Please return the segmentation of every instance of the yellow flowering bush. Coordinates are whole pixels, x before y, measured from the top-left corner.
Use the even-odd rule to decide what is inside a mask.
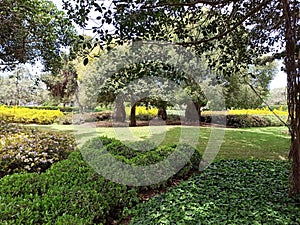
[[[277,109],[274,109],[274,113],[275,113],[280,117],[281,121],[267,108],[255,109],[244,109],[238,110],[216,111],[206,111],[202,112],[201,117],[201,122],[210,123],[212,122],[212,117],[215,122],[217,121],[221,121],[225,114],[226,116],[226,126],[233,127],[256,127],[275,126],[279,126],[286,125],[283,123],[287,120],[288,112],[281,107]]]
[[[157,116],[158,112],[158,109],[153,107],[147,109],[145,106],[137,106],[136,109],[136,116],[142,116],[140,115],[146,116],[153,117]],[[130,107],[126,107],[125,109],[126,113],[126,115],[130,115],[130,111],[131,109]]]
[[[273,115],[272,110],[271,112],[266,106],[265,108],[257,109],[251,109],[233,110],[229,110],[228,114],[231,115]],[[283,108],[281,107],[278,109],[274,109],[273,111],[278,115],[286,115],[287,117],[288,113],[287,110],[283,110]]]
[[[64,114],[59,110],[48,110],[34,109],[19,107],[18,106],[8,107],[4,105],[5,106],[0,106],[0,119],[5,121],[8,122],[18,123],[22,123],[29,124],[27,123],[47,124],[52,124],[58,118],[63,116]]]
[[[202,112],[202,115],[221,115],[225,114],[230,115],[273,115],[273,112],[271,111],[266,107],[265,108],[255,109],[239,109],[223,111],[206,111]],[[272,111],[278,115],[288,116],[288,111],[283,109],[282,105],[279,109],[275,109]]]

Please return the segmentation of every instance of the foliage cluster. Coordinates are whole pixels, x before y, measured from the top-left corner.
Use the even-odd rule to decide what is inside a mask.
[[[135,142],[124,145],[121,141],[114,139],[107,139],[102,137],[98,137],[88,141],[82,146],[81,151],[85,160],[87,160],[93,167],[103,171],[107,171],[115,177],[121,176],[126,176],[126,179],[131,179],[131,181],[138,185],[141,180],[151,183],[151,179],[158,179],[159,183],[151,185],[147,188],[155,188],[161,186],[166,186],[173,177],[184,177],[197,170],[202,157],[199,151],[190,146],[185,144],[173,144],[156,147],[153,143],[146,141]],[[119,167],[120,165],[114,167],[116,158],[120,162],[134,167],[139,166],[149,166],[155,164],[156,174],[150,174],[150,178],[146,170],[137,171],[138,174],[123,174]],[[159,179],[159,177],[164,177],[165,172],[172,176],[168,179]],[[103,144],[105,146],[99,149]],[[106,140],[110,140],[109,144]],[[159,164],[163,161],[163,165]],[[102,165],[100,169],[98,165]]]
[[[72,135],[63,132],[45,131],[38,130],[34,128],[22,127],[2,121],[0,121],[0,177],[17,172],[42,172],[49,168],[54,163],[63,159],[67,158],[70,152],[74,151],[76,146],[75,139]]]
[[[19,123],[30,124],[28,123],[45,124],[52,124],[58,118],[64,115],[60,110],[46,110],[32,109],[14,106],[12,107],[8,107],[4,105],[0,107],[0,116],[1,120],[5,120],[6,122]]]
[[[249,109],[233,110],[229,110],[228,113],[230,115],[245,115],[243,114],[252,115],[273,115],[273,114],[266,106],[265,108],[257,109]],[[288,112],[286,108],[284,111],[283,106],[280,106],[278,109],[276,108],[273,109],[273,112],[278,115],[288,115]]]
[[[273,115],[272,111],[270,111],[268,107],[264,107],[266,108],[248,109],[236,109],[225,111],[206,111],[202,112],[202,115],[207,115],[207,114],[211,115],[217,114],[217,115],[221,114],[234,115]],[[287,108],[281,105],[277,106],[275,106],[271,107],[274,113],[278,115],[288,115]]]
[[[97,173],[91,166],[91,161],[86,161],[88,156],[94,157],[98,148],[100,142],[103,147],[102,150],[106,150],[117,159],[135,165],[147,165],[152,164],[164,159],[172,152],[179,150],[187,150],[192,148],[186,145],[179,146],[173,145],[156,148],[155,145],[149,142],[140,142],[132,143],[131,147],[127,147],[119,141],[103,137],[93,139],[83,146],[80,152],[76,151],[71,153],[67,159],[56,163],[44,173],[33,173],[15,174],[3,177],[0,181],[0,223],[10,224],[103,224],[111,222],[111,218],[121,217],[124,208],[131,208],[140,201],[139,192],[144,190],[145,187],[140,187],[134,188],[121,184],[115,183],[104,178]],[[200,154],[196,151],[183,169],[176,176],[183,176],[190,172],[194,166],[198,166],[201,158]],[[117,169],[110,164],[107,169],[113,171]],[[98,161],[101,156],[105,157],[105,154],[98,154]],[[143,152],[134,149],[144,149],[149,150]]]
[[[225,116],[226,118],[226,126],[231,127],[239,128],[254,127],[259,127],[278,126],[282,126],[286,124],[282,123],[279,119],[272,115],[254,115],[242,114],[230,115],[230,114]],[[224,121],[224,115],[217,114],[207,115],[209,114],[207,114],[201,115],[201,119],[200,117],[201,122],[218,124],[225,125],[223,121]],[[284,122],[287,120],[287,116],[283,115],[279,116]]]
[[[226,125],[230,127],[242,128],[247,127],[257,127],[278,126],[282,126],[286,124],[282,123],[287,121],[288,114],[287,110],[283,108],[283,106],[278,107],[273,107],[273,111],[274,112],[270,111],[267,107],[258,109],[246,109],[222,111],[206,111],[202,112],[201,117],[201,122],[210,123],[214,120],[214,123],[219,123],[226,114]],[[274,116],[273,112],[277,115],[282,121]]]
[[[82,158],[80,152],[73,152],[67,159],[55,164],[44,173],[39,174],[35,173],[15,174],[10,176],[6,176],[0,180],[0,223],[3,224],[104,224],[112,213],[118,214],[124,206],[129,207],[140,199],[135,189],[106,180],[94,171]]]
[[[60,54],[63,48],[64,47],[68,46],[75,37],[75,30],[70,20],[66,17],[64,12],[57,9],[53,2],[46,0],[19,0],[15,1],[11,0],[1,0],[0,25],[1,32],[0,35],[0,61],[1,69],[13,69],[17,64],[28,63],[33,63],[38,59],[42,62],[46,71],[56,71],[60,68],[61,60]]]
[[[148,107],[148,108],[144,106],[136,106],[136,119],[139,120],[148,120],[157,116],[158,114],[158,108],[154,107]],[[130,114],[131,108],[129,107],[125,107],[125,111],[127,116],[131,115]]]
[[[293,199],[287,197],[288,186],[289,163],[277,161],[249,160],[223,160],[212,164],[201,174],[194,176],[189,180],[185,181],[161,195],[157,196],[142,204],[138,204],[134,209],[127,213],[133,215],[133,217],[130,224],[201,224],[278,224],[299,224],[299,208]]]
[[[25,106],[24,108],[34,109],[45,110],[58,110],[65,113],[70,112],[79,111],[79,108],[78,107],[64,106]]]

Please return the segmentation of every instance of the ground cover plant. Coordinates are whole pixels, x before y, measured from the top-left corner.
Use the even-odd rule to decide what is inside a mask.
[[[54,163],[67,158],[70,153],[75,150],[76,146],[75,137],[69,133],[45,130],[43,131],[36,128],[25,127],[14,124],[10,124],[3,121],[0,121],[0,178],[6,175],[18,172],[42,172],[49,168]]]
[[[172,188],[167,192],[153,198],[148,201],[138,205],[132,210],[128,210],[128,215],[133,216],[130,224],[192,224],[268,224],[272,225],[276,224],[280,225],[284,224],[288,225],[299,224],[300,207],[295,200],[287,197],[288,187],[289,163],[281,161],[243,160],[223,160],[214,163],[201,174],[194,176],[187,181],[182,182],[177,186]]]

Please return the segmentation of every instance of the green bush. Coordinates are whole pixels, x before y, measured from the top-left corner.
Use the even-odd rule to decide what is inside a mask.
[[[194,148],[188,145],[171,145],[155,147],[154,144],[146,141],[125,145],[119,141],[114,139],[110,139],[111,143],[108,143],[102,148],[103,142],[107,139],[102,137],[97,137],[87,142],[82,146],[81,151],[85,159],[92,165],[102,171],[109,171],[109,174],[118,177],[126,176],[126,179],[131,179],[132,182],[139,182],[138,179],[147,180],[151,183],[151,179],[159,179],[159,176],[164,177],[164,174],[171,174],[170,179],[163,179],[159,184],[155,184],[149,187],[151,188],[156,188],[161,185],[164,186],[174,177],[184,177],[193,171],[197,171],[201,158],[201,154]],[[129,174],[123,174],[119,167],[115,168],[111,165],[115,165],[114,160],[134,166],[153,166],[153,167],[157,173],[150,175],[144,171],[137,171],[138,174],[131,175]],[[100,164],[102,168],[98,168]]]
[[[12,124],[9,124],[2,121],[0,124],[1,129],[0,134],[0,177],[17,172],[42,172],[49,168],[53,163],[61,160],[67,158],[70,152],[74,150],[76,146],[75,137],[67,133],[50,131],[42,131],[34,128],[24,127]]]
[[[70,154],[67,159],[54,164],[44,173],[17,173],[3,177],[0,181],[0,224],[82,224],[86,225],[93,224],[112,224],[114,219],[119,218],[118,223],[122,218],[124,210],[135,206],[140,200],[140,193],[145,187],[132,188],[128,186],[110,181],[95,172],[93,168],[86,162],[82,156],[87,150],[99,157],[103,152],[103,156],[108,153],[119,159],[131,164],[146,165],[155,163],[164,159],[173,152],[180,151],[177,156],[180,160],[183,156],[188,161],[187,165],[179,171],[185,171],[180,176],[197,167],[202,156],[191,147],[187,145],[175,145],[163,146],[156,148],[151,142],[133,143],[137,150],[123,145],[120,141],[104,137],[100,137],[93,139],[83,146],[81,152],[75,151]],[[116,170],[108,160],[106,169],[112,170]],[[176,158],[168,162],[175,168]],[[141,147],[149,151],[140,151]],[[90,155],[92,160],[94,155]],[[131,149],[134,153],[130,152]]]
[[[69,158],[55,164],[44,173],[39,174],[35,173],[15,174],[5,177],[0,180],[0,223],[3,224],[96,224],[104,224],[108,222],[108,218],[115,213],[119,214],[125,206],[130,207],[139,202],[139,197],[135,189],[106,180],[94,171],[82,158],[80,152],[74,152],[70,154]]]
[[[237,128],[256,127],[279,126],[281,126],[285,125],[274,116],[272,115],[226,115],[226,126],[231,127]],[[201,115],[201,122],[210,123],[212,123],[224,125],[225,124],[222,124],[224,120],[224,115]],[[283,121],[286,121],[286,116],[280,116],[280,119],[281,117]]]
[[[54,122],[57,122],[59,124],[67,125],[75,123],[88,122],[89,122],[107,121],[111,119],[111,112],[109,111],[103,111],[101,112],[92,112],[80,114],[78,113],[68,113],[63,116],[59,118]]]
[[[64,106],[66,107],[60,106],[24,106],[23,108],[37,109],[44,110],[59,110],[65,113],[72,112],[77,112],[79,111],[79,107],[70,107]]]

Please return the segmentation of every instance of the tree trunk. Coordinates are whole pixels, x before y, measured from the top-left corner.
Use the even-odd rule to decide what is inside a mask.
[[[297,1],[282,0],[283,6],[283,12],[285,23],[285,30],[286,52],[285,62],[287,77],[287,101],[289,116],[290,125],[289,129],[291,137],[291,143],[289,157],[292,161],[291,178],[291,182],[290,195],[296,195],[300,193],[300,78],[299,69],[297,72],[296,60],[298,60],[298,68],[299,66],[299,57],[300,56],[296,57],[297,26],[297,18],[298,14],[297,5],[296,6]]]
[[[135,127],[136,125],[136,103],[131,103],[130,119],[130,125],[131,127]]]
[[[163,120],[166,121],[167,119],[167,113],[165,108],[163,107],[161,108],[159,108],[158,113],[158,115],[157,116]]]
[[[195,122],[200,120],[200,113],[201,115],[200,105],[198,103],[190,102],[192,103],[188,103],[185,111],[185,116],[186,120],[191,122]]]
[[[116,108],[113,114],[113,119],[117,122],[124,122],[126,118],[126,114],[125,109],[123,102],[116,102]]]

